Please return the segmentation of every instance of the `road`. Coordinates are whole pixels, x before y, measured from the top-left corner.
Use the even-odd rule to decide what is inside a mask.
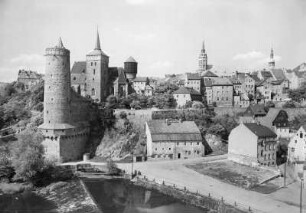
[[[252,191],[250,191],[225,183],[213,178],[201,174],[184,166],[184,164],[199,162],[221,160],[227,157],[225,156],[217,156],[215,157],[208,157],[197,159],[158,161],[153,161],[134,163],[133,168],[135,170],[141,171],[142,175],[146,175],[150,180],[154,179],[177,185],[178,186],[185,186],[188,190],[196,192],[197,191],[204,195],[210,194],[212,197],[220,199],[222,196],[225,202],[232,205],[236,202],[237,204],[246,208],[250,207],[255,212],[266,212],[289,213],[300,212],[297,203],[284,202],[288,190],[288,195],[297,197],[297,202],[299,198],[299,190],[295,192],[294,188],[289,188],[282,189],[275,193],[267,195]],[[131,164],[118,164],[119,168],[126,170],[127,172],[131,172]],[[306,213],[306,210],[302,211]],[[306,190],[304,190],[305,195]]]

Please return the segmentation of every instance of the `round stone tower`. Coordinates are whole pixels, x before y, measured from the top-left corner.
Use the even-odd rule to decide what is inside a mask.
[[[136,78],[137,72],[137,67],[138,63],[137,62],[133,57],[129,57],[124,63],[124,69],[126,76],[128,80],[132,80]]]
[[[44,126],[54,127],[58,124],[70,124],[71,111],[70,78],[70,51],[64,47],[60,37],[57,46],[46,49],[46,64],[45,75],[44,98]]]

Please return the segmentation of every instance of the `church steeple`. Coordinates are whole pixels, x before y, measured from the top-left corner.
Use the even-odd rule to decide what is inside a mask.
[[[99,33],[97,28],[97,37],[96,41],[95,50],[101,50],[100,44]]]
[[[205,53],[205,41],[203,39],[201,52],[204,53]]]
[[[270,69],[274,69],[275,67],[275,65],[274,52],[273,48],[271,48],[270,57],[270,61],[269,59],[268,65]]]

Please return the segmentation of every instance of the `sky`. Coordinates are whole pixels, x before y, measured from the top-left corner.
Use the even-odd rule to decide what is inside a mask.
[[[75,61],[84,61],[87,53],[94,48],[97,26],[99,30],[102,50],[110,56],[110,66],[123,66],[123,62],[131,55],[138,61],[138,76],[164,76],[165,74],[195,72],[198,65],[198,57],[204,39],[208,58],[208,63],[213,65],[213,70],[219,73],[225,72],[230,73],[236,70],[243,71],[251,71],[266,68],[271,46],[275,51],[276,67],[291,69],[306,61],[306,0],[300,0],[0,0],[0,82],[7,82],[16,80],[19,69],[26,69],[44,73],[45,61],[44,56],[45,48],[55,46],[60,36],[63,40],[64,46],[71,51],[71,68]]]

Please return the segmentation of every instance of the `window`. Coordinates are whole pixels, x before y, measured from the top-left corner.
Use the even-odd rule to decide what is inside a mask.
[[[76,80],[76,77],[73,77],[73,80]]]
[[[95,76],[95,69],[93,69],[93,73]]]
[[[300,136],[300,138],[303,138],[303,133],[301,131]]]
[[[96,89],[92,88],[91,93],[92,96],[96,95],[95,94],[95,90]]]
[[[186,142],[184,142],[185,147],[186,146]]]
[[[97,63],[95,61],[95,67]]]
[[[93,62],[91,62],[91,66],[93,66]]]

